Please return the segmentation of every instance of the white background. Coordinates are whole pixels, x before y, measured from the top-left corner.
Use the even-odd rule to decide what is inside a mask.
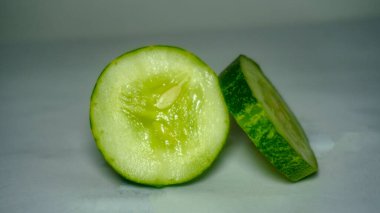
[[[0,0],[0,212],[293,212],[377,212],[380,207],[380,154],[380,74],[379,70],[380,52],[380,32],[379,1],[364,0],[310,1],[175,1],[8,1]],[[90,131],[88,114],[91,91],[101,71],[110,60],[127,51],[150,44],[177,45],[194,52],[219,73],[239,54],[245,54],[255,59],[284,97],[299,119],[307,134],[318,159],[320,170],[318,174],[297,183],[290,183],[280,175],[264,160],[244,134],[233,121],[227,144],[211,169],[197,180],[183,185],[158,189],[134,184],[123,179],[109,168],[96,148]]]

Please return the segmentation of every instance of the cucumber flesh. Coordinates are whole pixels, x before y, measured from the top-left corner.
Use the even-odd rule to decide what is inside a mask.
[[[285,102],[272,84],[263,73],[258,65],[252,60],[245,56],[241,55],[229,66],[221,73],[220,77],[221,87],[229,110],[235,119],[259,150],[274,166],[279,171],[286,176],[289,180],[296,181],[301,179],[317,171],[318,167],[316,159],[305,134],[300,124]]]
[[[182,183],[192,179],[199,175],[209,167],[215,159],[225,143],[229,126],[228,112],[221,93],[217,76],[205,63],[191,53],[179,48],[166,46],[150,46],[126,53],[111,62],[104,70],[99,78],[92,94],[90,110],[90,117],[93,136],[99,149],[108,163],[120,174],[131,181],[154,186],[162,186]]]

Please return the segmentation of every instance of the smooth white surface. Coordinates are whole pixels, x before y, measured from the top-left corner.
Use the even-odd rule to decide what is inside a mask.
[[[233,31],[138,37],[127,37],[110,40],[0,44],[0,50],[0,212],[277,212],[377,212],[379,208],[380,186],[380,106],[380,74],[379,70],[380,52],[380,19],[365,22],[284,28],[265,28],[242,31]],[[320,173],[297,183],[290,183],[281,176],[262,158],[239,128],[232,122],[231,132],[226,146],[212,168],[200,178],[189,184],[158,189],[136,185],[122,179],[108,167],[97,150],[90,131],[88,114],[91,91],[100,72],[109,61],[126,51],[150,44],[165,44],[181,46],[195,53],[219,73],[226,66],[241,53],[254,58],[282,94],[303,125],[318,157]]]

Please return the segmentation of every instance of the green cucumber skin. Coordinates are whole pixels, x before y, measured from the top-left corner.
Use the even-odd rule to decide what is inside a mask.
[[[273,166],[290,180],[293,181],[297,181],[317,171],[317,169],[308,164],[287,142],[276,130],[272,122],[267,118],[266,114],[261,105],[253,95],[250,88],[247,83],[240,64],[240,59],[245,56],[241,55],[228,66],[219,76],[221,88],[229,110],[239,125],[252,141],[260,152],[271,162]],[[261,72],[260,66],[255,63],[255,64]]]

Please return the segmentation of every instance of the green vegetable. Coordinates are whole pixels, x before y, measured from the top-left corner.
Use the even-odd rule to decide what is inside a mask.
[[[258,65],[252,60],[245,56],[241,55],[221,73],[219,77],[222,90],[224,96],[229,110],[237,122],[253,142],[261,153],[272,163],[274,167],[292,181],[297,181],[311,174],[316,172],[318,168],[316,159],[308,142],[308,140],[301,126],[292,112],[271,83],[263,73]]]
[[[186,182],[196,177],[206,170],[213,162],[221,150],[227,137],[229,126],[229,115],[220,88],[217,76],[208,66],[193,54],[180,48],[167,46],[149,46],[126,53],[112,61],[104,70],[98,79],[92,94],[90,106],[90,118],[92,132],[99,150],[101,151],[106,161],[121,175],[130,180],[138,183],[156,186],[162,186]]]

